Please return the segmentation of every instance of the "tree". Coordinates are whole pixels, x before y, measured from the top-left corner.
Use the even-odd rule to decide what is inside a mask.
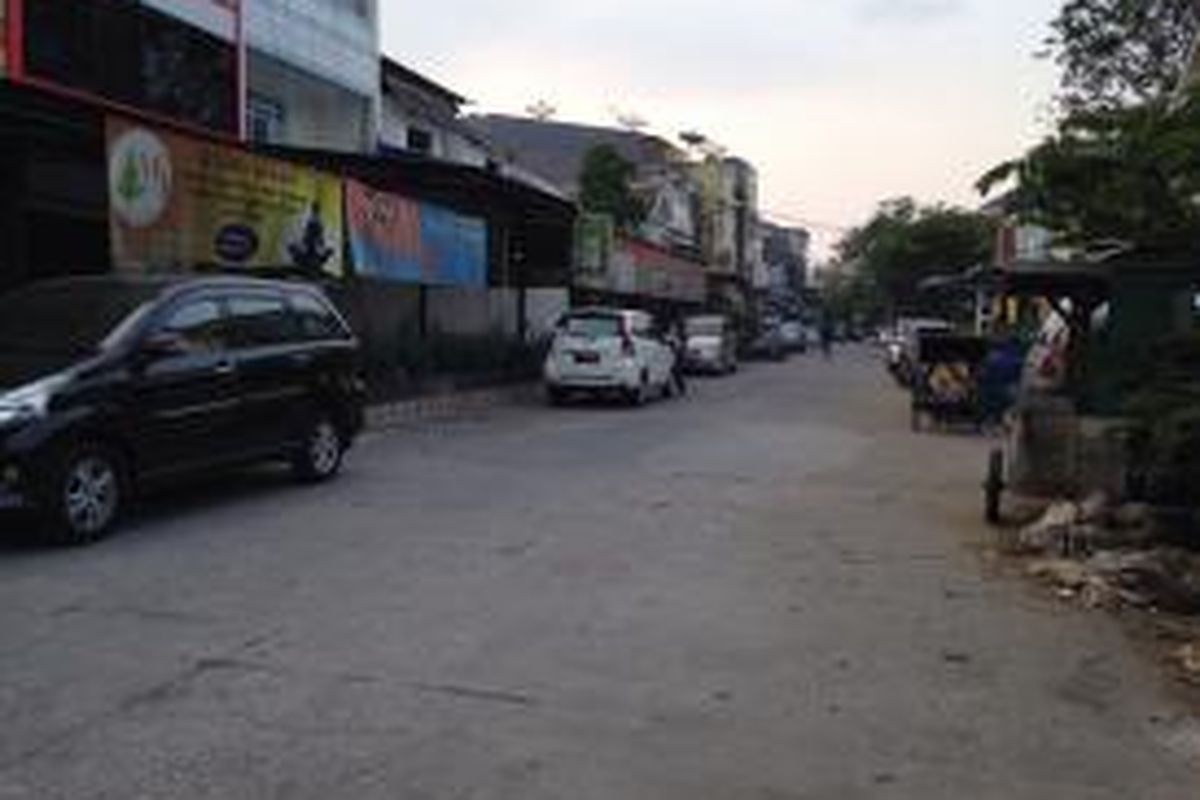
[[[850,232],[838,246],[838,259],[857,285],[843,286],[841,291],[859,303],[867,302],[877,305],[875,309],[858,307],[857,312],[873,316],[881,311],[890,314],[932,310],[937,302],[920,291],[920,284],[929,277],[957,274],[990,261],[995,235],[992,221],[983,215],[942,205],[922,206],[909,197],[884,202],[867,224]]]
[[[586,152],[580,176],[580,204],[585,211],[610,215],[619,231],[630,232],[643,222],[647,213],[644,205],[633,192],[632,183],[636,175],[636,167],[610,145],[597,145]]]
[[[1061,121],[1057,133],[1019,159],[1000,165],[982,178],[978,187],[985,195],[999,184],[1014,183],[1010,204],[1022,220],[1054,231],[1061,243],[1081,247],[1100,240],[1118,240],[1142,251],[1176,253],[1191,251],[1200,237],[1200,95],[1184,95],[1176,99],[1158,99],[1135,106],[1074,112]]]
[[[1198,30],[1200,4],[1194,0],[1066,0],[1056,19],[1051,23],[1052,33],[1047,40],[1047,52],[1063,69],[1060,100],[1067,113],[1085,109],[1111,109],[1140,104],[1165,97],[1177,88],[1186,68]]]
[[[1063,112],[1055,134],[1020,158],[998,166],[982,178],[978,187],[985,194],[1002,184],[1012,183],[1011,206],[1023,221],[1053,230],[1060,243],[1076,247],[1112,240],[1146,251],[1178,255],[1192,250],[1200,239],[1200,96],[1185,88],[1183,80],[1200,27],[1200,0],[1065,0],[1049,38],[1050,52],[1063,68],[1061,102]]]

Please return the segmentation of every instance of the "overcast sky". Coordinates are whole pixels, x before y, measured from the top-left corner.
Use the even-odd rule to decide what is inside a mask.
[[[519,113],[539,99],[556,106],[560,120],[608,124],[619,111],[647,119],[650,131],[672,138],[681,130],[698,130],[759,167],[762,209],[778,218],[808,221],[820,227],[826,244],[840,227],[860,223],[881,199],[908,194],[927,200],[976,205],[972,184],[983,171],[1035,141],[1045,130],[1045,106],[1056,80],[1053,66],[1033,58],[1060,0],[592,0],[445,0],[422,6],[383,0],[383,46],[387,53],[474,100],[477,110]]]

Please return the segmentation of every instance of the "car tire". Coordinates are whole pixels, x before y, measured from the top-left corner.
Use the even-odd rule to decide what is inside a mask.
[[[312,415],[304,430],[300,445],[292,457],[293,472],[298,479],[307,483],[318,483],[330,480],[340,472],[347,448],[345,439],[333,415],[324,410]]]
[[[562,387],[550,385],[546,387],[545,395],[546,401],[551,407],[560,407],[566,404],[568,397],[567,393]]]
[[[84,442],[69,447],[64,450],[45,490],[42,504],[44,529],[47,539],[54,544],[67,547],[78,547],[98,543],[113,532],[123,512],[129,484],[125,462],[117,450],[100,444]]]

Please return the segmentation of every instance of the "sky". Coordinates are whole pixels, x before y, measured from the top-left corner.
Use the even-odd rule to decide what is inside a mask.
[[[761,209],[768,218],[812,227],[822,256],[845,229],[864,222],[880,201],[907,194],[925,201],[978,206],[974,181],[992,166],[1025,150],[1048,131],[1048,105],[1057,77],[1053,64],[1034,58],[1061,0],[592,0],[440,0],[432,6],[381,0],[383,48],[389,55],[473,100],[472,112],[523,113],[536,102],[550,103],[561,121],[614,124],[620,115],[644,118],[650,132],[675,140],[681,131],[698,131],[759,168]]]

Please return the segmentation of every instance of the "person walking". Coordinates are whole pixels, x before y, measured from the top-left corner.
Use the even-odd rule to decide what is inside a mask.
[[[827,312],[822,314],[819,326],[819,330],[820,344],[823,356],[827,360],[831,360],[833,356],[833,350],[835,333],[833,317]]]
[[[674,355],[674,361],[672,369],[672,378],[676,392],[681,397],[687,395],[687,383],[685,373],[686,346],[687,340],[685,327],[682,319],[676,318],[670,327],[667,336],[667,341]]]

